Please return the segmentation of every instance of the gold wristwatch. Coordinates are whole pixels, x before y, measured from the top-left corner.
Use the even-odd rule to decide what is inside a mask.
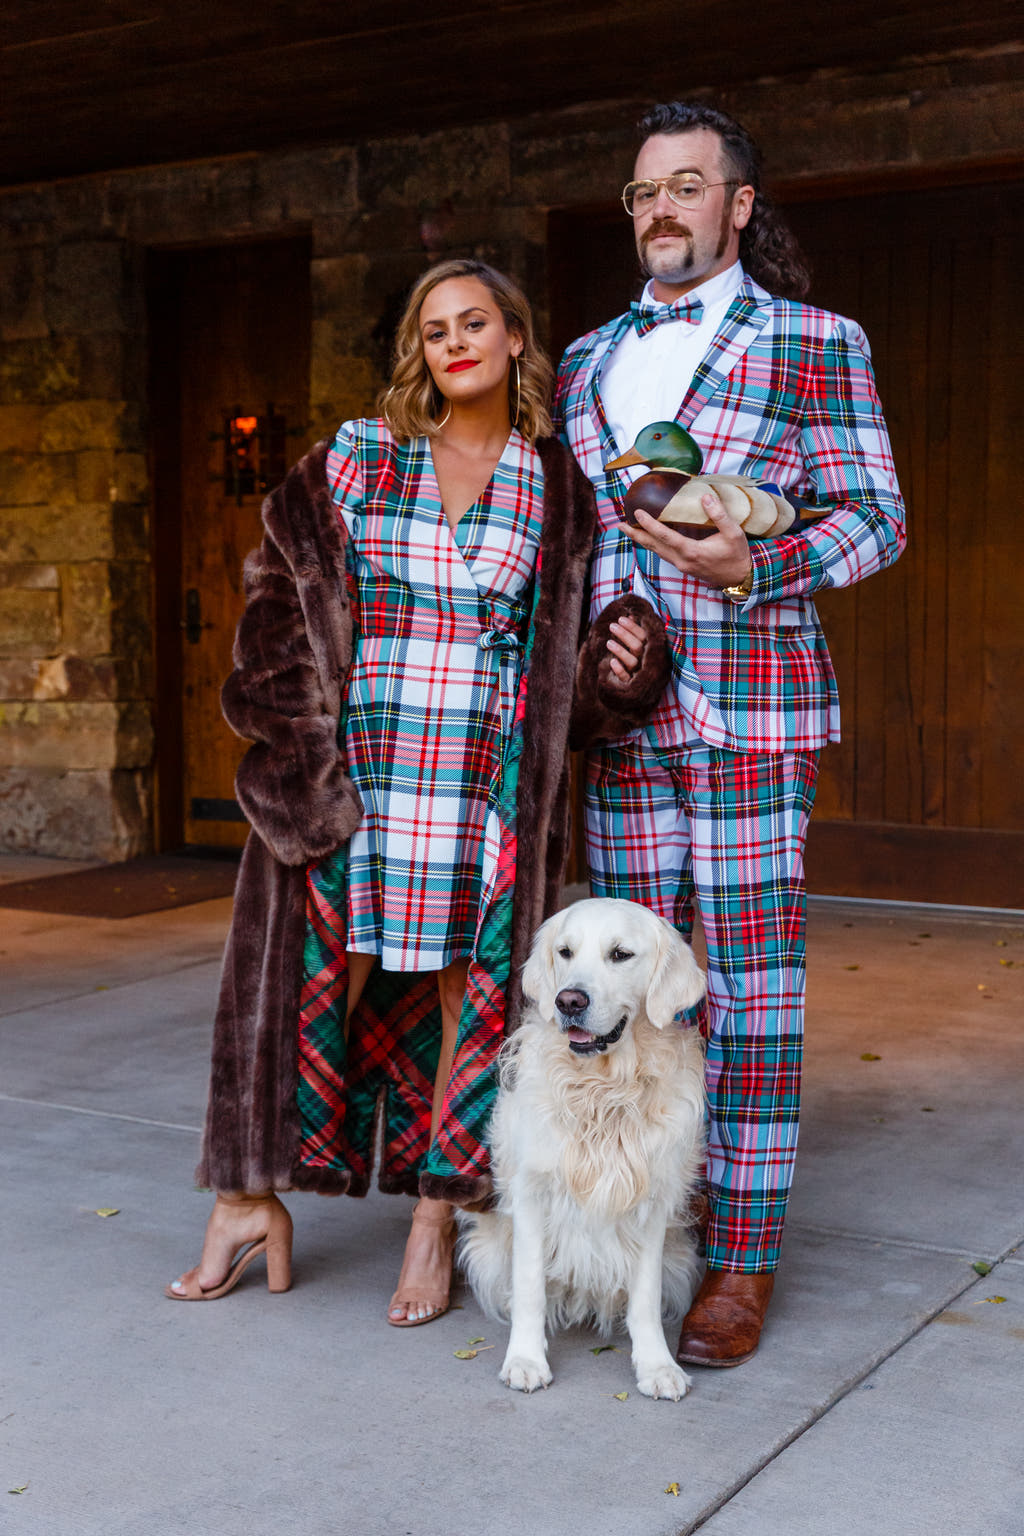
[[[739,583],[721,589],[723,595],[733,602],[738,604],[746,601],[752,592],[754,570],[752,564],[747,576]]]

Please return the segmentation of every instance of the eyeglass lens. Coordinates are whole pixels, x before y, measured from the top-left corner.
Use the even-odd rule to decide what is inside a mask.
[[[648,209],[656,200],[660,186],[664,187],[669,197],[680,206],[700,207],[704,199],[706,183],[699,174],[691,172],[677,174],[657,181],[647,180],[629,183],[624,190],[623,199],[629,212]]]

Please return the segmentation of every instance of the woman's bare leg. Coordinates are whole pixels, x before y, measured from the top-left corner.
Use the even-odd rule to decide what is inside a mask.
[[[198,1283],[204,1290],[214,1288],[224,1280],[238,1251],[252,1242],[260,1240],[266,1231],[266,1204],[269,1192],[226,1191],[218,1196],[207,1223],[198,1271]],[[349,952],[347,958],[349,979],[345,1028],[347,1040],[349,1020],[377,959],[375,955]]]
[[[407,1242],[399,1283],[388,1313],[389,1321],[397,1323],[423,1321],[446,1308],[450,1286],[454,1237],[451,1206],[448,1202],[421,1198],[414,1211],[412,1228]],[[438,972],[442,1025],[441,1049],[434,1085],[431,1121],[431,1142],[437,1132],[457,1040],[459,1022],[468,974],[469,960],[457,960]]]
[[[347,1043],[351,1017],[357,1005],[378,957],[373,954],[366,954],[355,952],[347,952],[346,957],[348,973],[348,987],[344,1030]]]
[[[218,1193],[205,1230],[202,1252],[196,1275],[199,1286],[204,1290],[214,1289],[224,1281],[238,1252],[267,1235],[270,1205],[276,1203],[276,1197],[269,1191],[257,1192],[228,1192]]]

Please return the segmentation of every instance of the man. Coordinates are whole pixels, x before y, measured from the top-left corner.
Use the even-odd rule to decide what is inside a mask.
[[[593,613],[629,590],[650,599],[667,624],[674,675],[651,724],[591,755],[587,765],[586,832],[593,893],[637,899],[689,932],[697,900],[708,944],[707,1069],[709,1103],[707,1275],[682,1326],[679,1361],[712,1366],[736,1366],[755,1352],[774,1281],[797,1136],[804,991],[804,844],[821,746],[839,737],[835,682],[812,593],[852,583],[895,561],[904,545],[903,509],[863,331],[853,322],[795,301],[806,292],[807,276],[794,241],[760,191],[760,155],[746,131],[724,114],[700,105],[673,103],[647,113],[633,179],[623,194],[648,282],[639,304],[570,347],[561,366],[555,413],[558,427],[596,488],[602,525],[592,563]],[[779,487],[814,514],[778,537],[749,541],[714,493],[702,498],[712,536],[692,539],[640,512],[634,528],[619,521],[633,470],[607,469],[651,422],[675,419],[697,440],[707,473],[748,473]]]

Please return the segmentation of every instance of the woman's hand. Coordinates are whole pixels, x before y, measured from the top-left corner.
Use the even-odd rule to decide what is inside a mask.
[[[619,681],[626,683],[639,666],[642,658],[645,642],[644,630],[635,620],[625,617],[612,622],[607,647],[610,659],[610,670]]]

